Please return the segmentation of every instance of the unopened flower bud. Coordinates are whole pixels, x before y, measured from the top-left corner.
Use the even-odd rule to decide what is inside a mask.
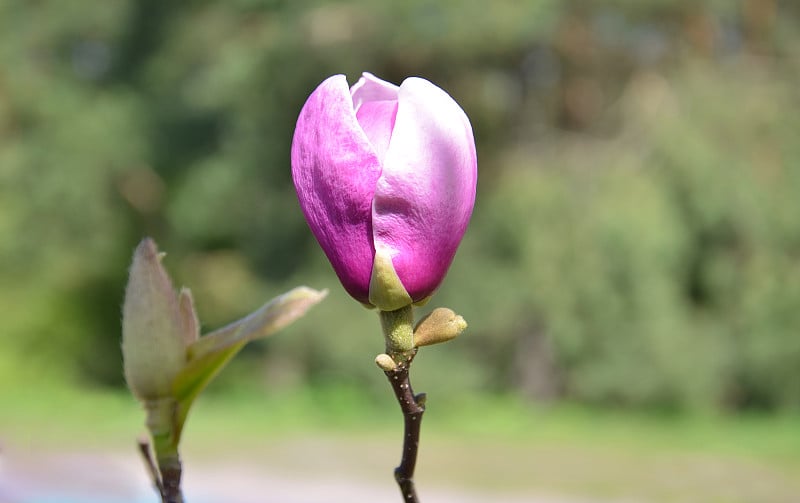
[[[184,325],[192,324],[181,320],[191,318],[189,307],[184,307],[184,317],[169,277],[161,264],[161,257],[153,240],[146,237],[139,245],[134,252],[124,299],[122,327],[122,350],[126,380],[134,395],[142,401],[151,401],[170,396],[173,381],[178,372],[184,367],[186,360]],[[191,302],[190,298],[180,303],[188,306]]]
[[[376,365],[386,372],[394,371],[397,367],[397,364],[388,354],[382,353],[375,358]]]
[[[418,347],[435,344],[448,341],[456,337],[467,328],[467,324],[464,318],[447,308],[437,308],[420,320],[417,324],[414,331],[414,346]]]
[[[446,92],[425,79],[412,76],[397,86],[365,72],[356,84],[349,88],[345,75],[337,75],[324,80],[309,97],[299,115],[293,139],[291,157],[293,179],[300,204],[310,228],[327,256],[347,292],[361,303],[373,305],[384,311],[396,310],[432,295],[444,278],[467,227],[474,206],[477,177],[477,159],[472,128],[464,111]]]

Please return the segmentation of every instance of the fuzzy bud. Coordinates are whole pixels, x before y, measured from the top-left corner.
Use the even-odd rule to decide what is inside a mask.
[[[388,372],[395,370],[397,368],[397,364],[388,354],[382,353],[375,358],[375,362],[383,371]]]
[[[437,308],[420,320],[417,324],[414,331],[414,346],[418,347],[435,344],[448,341],[456,337],[467,328],[467,324],[464,318],[447,308]]]
[[[132,393],[142,401],[154,401],[170,396],[174,378],[185,365],[186,357],[184,326],[192,323],[184,320],[193,319],[193,313],[189,313],[190,297],[183,300],[183,313],[169,277],[161,264],[161,257],[153,240],[146,237],[139,245],[134,252],[124,299],[122,327],[122,349],[125,376]]]

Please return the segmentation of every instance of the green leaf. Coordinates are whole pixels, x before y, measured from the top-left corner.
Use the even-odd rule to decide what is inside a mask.
[[[248,341],[268,336],[286,326],[304,314],[311,307],[320,301],[327,295],[327,290],[319,291],[303,286],[294,289],[273,299],[256,311],[241,319],[202,337],[194,343],[188,346],[188,358],[189,362],[203,357],[208,354],[223,350],[226,347],[236,344],[241,341]]]
[[[173,394],[178,404],[175,420],[175,440],[179,439],[185,420],[192,403],[199,394],[224,367],[249,341],[271,335],[305,314],[308,309],[319,302],[327,295],[327,291],[319,291],[304,287],[299,287],[273,299],[257,310],[244,318],[200,338],[187,347],[187,364],[173,382]]]

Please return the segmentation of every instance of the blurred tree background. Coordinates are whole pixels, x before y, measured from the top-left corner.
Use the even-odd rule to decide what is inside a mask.
[[[410,74],[426,77],[452,94],[472,119],[479,155],[479,190],[473,221],[444,286],[430,304],[452,306],[470,322],[470,328],[457,342],[425,350],[416,364],[420,384],[449,392],[520,393],[533,399],[691,410],[800,409],[800,74],[800,5],[786,0],[705,1],[407,0],[401,2],[252,0],[203,1],[121,0],[66,2],[55,0],[4,0],[0,10],[0,386],[12,386],[24,379],[121,388],[120,307],[130,254],[142,235],[152,235],[169,254],[165,262],[179,283],[193,288],[204,327],[214,328],[257,307],[262,301],[298,283],[332,290],[328,299],[295,327],[247,351],[225,374],[221,387],[237,385],[265,389],[337,384],[386,393],[371,360],[383,348],[375,317],[346,296],[304,222],[292,186],[288,159],[294,123],[307,94],[328,75],[344,72],[352,84],[363,70],[397,83]]]

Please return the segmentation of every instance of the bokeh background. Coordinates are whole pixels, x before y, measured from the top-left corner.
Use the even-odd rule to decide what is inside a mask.
[[[125,391],[120,356],[120,308],[131,252],[142,236],[152,236],[168,254],[165,263],[177,283],[192,288],[204,327],[211,330],[254,309],[267,299],[298,284],[330,289],[330,296],[297,325],[246,349],[210,389],[208,401],[241,413],[219,414],[205,426],[215,439],[244,413],[247,424],[278,422],[298,438],[356,427],[390,435],[399,429],[388,388],[371,360],[383,348],[376,317],[346,296],[303,220],[292,185],[288,158],[294,123],[306,96],[328,75],[344,72],[352,84],[364,70],[396,83],[411,75],[423,76],[447,90],[464,108],[473,123],[479,159],[479,187],[473,220],[446,281],[430,305],[453,307],[471,326],[455,343],[425,349],[415,364],[415,384],[431,396],[432,437],[484,439],[486,449],[526,442],[530,447],[511,456],[521,468],[515,491],[643,501],[796,501],[800,487],[800,161],[800,5],[789,0],[695,1],[419,0],[391,1],[2,0],[0,4],[0,392],[0,441],[25,452],[79,446],[104,423],[106,445],[135,434],[142,417]],[[646,463],[677,444],[680,456],[704,456],[722,462],[686,492],[675,489],[675,458],[659,468]],[[565,473],[533,477],[573,448],[576,459],[592,459],[585,446],[611,467],[621,451],[620,471],[584,481],[580,473],[597,469],[566,463]],[[462,448],[456,457],[506,459],[507,451],[476,455]],[[442,476],[443,485],[469,484],[456,476]],[[445,461],[453,446],[445,443],[438,452]]]

